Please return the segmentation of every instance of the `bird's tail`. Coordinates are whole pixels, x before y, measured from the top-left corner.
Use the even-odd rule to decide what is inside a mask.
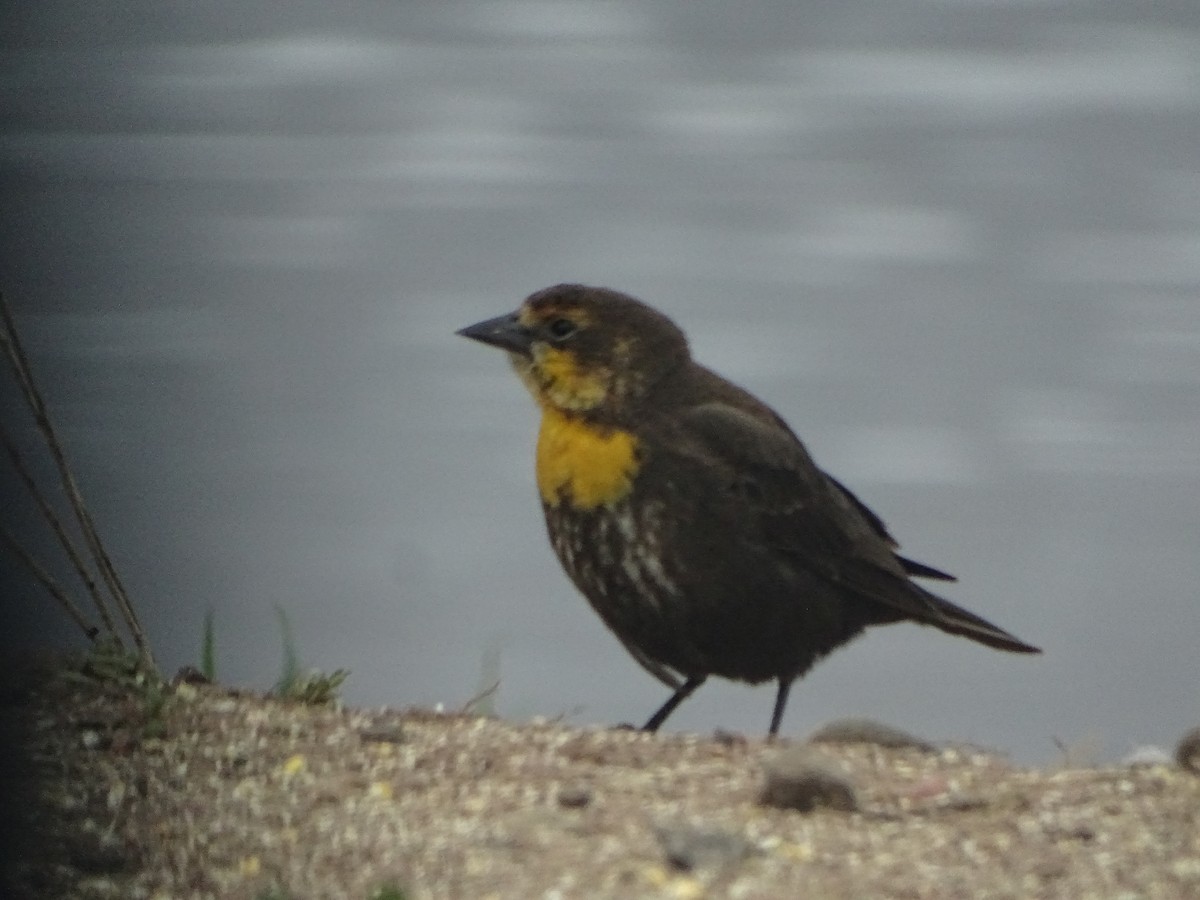
[[[920,620],[949,633],[960,635],[995,648],[1012,652],[1027,653],[1041,653],[1041,649],[1024,642],[979,616],[916,585],[911,586],[920,593],[926,613]]]
[[[870,565],[846,567],[842,574],[842,583],[849,587],[862,598],[875,602],[873,622],[884,623],[908,620],[931,625],[949,633],[960,635],[989,646],[1007,651],[1025,653],[1041,653],[1040,649],[1026,643],[977,615],[928,591],[905,576]]]

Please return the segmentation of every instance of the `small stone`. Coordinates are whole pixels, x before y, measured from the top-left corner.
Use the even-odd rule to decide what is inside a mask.
[[[211,680],[201,671],[194,666],[186,665],[178,670],[170,681],[171,686],[176,687],[183,685],[203,685],[210,684]]]
[[[1032,874],[1041,881],[1052,881],[1064,877],[1069,871],[1066,861],[1062,858],[1057,856],[1052,857],[1035,862],[1032,868]]]
[[[747,746],[748,742],[745,736],[741,734],[723,729],[719,728],[713,732],[713,740],[718,744],[725,747],[742,747]]]
[[[359,738],[366,743],[393,744],[405,743],[406,737],[401,726],[397,725],[366,728],[359,731]]]
[[[922,779],[903,790],[900,796],[915,801],[922,801],[948,793],[950,789],[950,783],[946,777],[939,775],[934,775]]]
[[[833,721],[824,725],[811,734],[808,739],[810,743],[865,743],[890,748],[909,748],[929,752],[938,750],[935,745],[898,728],[874,720],[862,718],[847,718]]]
[[[858,805],[852,785],[830,760],[810,747],[798,746],[781,752],[766,764],[766,783],[758,801],[763,805],[806,812],[819,808],[827,808],[844,811],[854,811]]]
[[[194,701],[200,697],[200,692],[195,684],[184,682],[173,687],[173,695],[175,699],[187,702]]]
[[[1177,746],[1174,758],[1180,767],[1193,773],[1200,774],[1200,727],[1191,730],[1184,735]]]
[[[751,845],[742,837],[724,830],[699,828],[685,825],[672,826],[656,826],[655,831],[668,863],[678,871],[689,872],[704,868],[714,869],[738,862],[747,857],[752,851]]]
[[[1135,748],[1121,760],[1121,765],[1128,767],[1148,767],[1162,765],[1169,765],[1173,762],[1171,756],[1164,750],[1156,746],[1148,745]]]
[[[591,791],[587,788],[582,786],[569,786],[561,789],[557,796],[557,802],[564,808],[576,809],[585,807],[590,804],[592,797]]]

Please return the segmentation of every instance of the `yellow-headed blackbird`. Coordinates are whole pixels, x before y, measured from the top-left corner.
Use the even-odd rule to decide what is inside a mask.
[[[925,624],[1007,651],[1034,653],[1039,649],[915,584],[912,576],[952,581],[952,575],[902,557],[882,521],[840,483],[819,469],[783,419],[761,401],[692,360],[684,333],[669,318],[630,296],[606,289],[564,283],[532,294],[516,312],[465,327],[458,334],[503,349],[542,410],[536,453],[536,477],[551,543],[566,573],[634,658],[674,692],[643,728],[653,732],[710,674],[756,684],[774,678],[778,686],[769,733],[777,734],[791,685],[820,658],[871,626],[907,620]]]

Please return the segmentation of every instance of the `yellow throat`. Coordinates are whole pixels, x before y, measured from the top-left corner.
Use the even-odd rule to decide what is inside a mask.
[[[553,506],[567,499],[577,508],[589,509],[615,504],[627,494],[639,467],[636,438],[627,431],[598,428],[575,416],[569,416],[551,406],[543,405],[536,457],[536,474],[539,491],[544,502]]]

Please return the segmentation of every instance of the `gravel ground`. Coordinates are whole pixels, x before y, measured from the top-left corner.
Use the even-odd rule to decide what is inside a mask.
[[[734,736],[649,735],[620,729],[581,729],[541,722],[518,724],[459,714],[313,707],[206,686],[181,685],[158,699],[132,685],[43,670],[6,685],[3,718],[18,729],[5,768],[5,896],[105,898],[373,898],[778,898],[782,897],[1009,898],[1200,898],[1200,775],[1172,763],[1106,768],[1022,769],[978,748],[921,746],[884,732],[876,743],[856,725],[835,744],[766,743]],[[794,803],[793,769],[817,773],[825,791]],[[816,807],[806,812],[768,805],[764,800]]]

